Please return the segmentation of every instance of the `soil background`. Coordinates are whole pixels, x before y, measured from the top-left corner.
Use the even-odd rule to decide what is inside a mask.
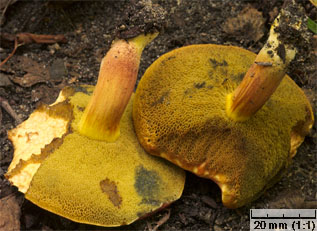
[[[14,34],[25,32],[40,34],[64,34],[69,42],[62,44],[28,44],[19,47],[14,55],[0,70],[0,97],[8,102],[22,120],[26,120],[32,111],[40,104],[54,102],[59,92],[65,85],[96,84],[100,62],[110,44],[114,28],[120,23],[128,5],[137,1],[14,1],[7,9],[2,20],[1,32]],[[159,230],[249,230],[249,208],[317,208],[316,123],[311,133],[304,141],[286,174],[278,183],[268,190],[256,201],[240,209],[230,210],[221,205],[221,193],[217,185],[208,180],[199,178],[188,172],[183,196],[169,207],[149,217],[124,227],[112,228],[110,230],[149,230],[160,224]],[[200,1],[180,0],[153,0],[153,3],[159,3],[168,13],[165,29],[143,52],[139,74],[140,78],[148,66],[161,55],[176,48],[192,44],[212,43],[239,46],[257,53],[266,41],[270,25],[282,6],[283,1],[277,0],[236,1],[226,0],[204,0]],[[12,217],[0,221],[0,230],[20,229],[25,230],[108,230],[106,228],[76,223],[40,208],[25,199],[4,177],[13,155],[13,146],[7,138],[7,131],[17,126],[18,122],[3,109],[0,118],[0,211],[0,217],[6,217],[3,213],[13,213]],[[316,110],[316,34],[310,48],[308,57],[290,68],[289,74],[305,92]],[[300,1],[309,17],[316,21],[316,8],[308,1]],[[0,60],[5,59],[13,50],[13,43],[6,44],[2,42],[0,50]],[[170,211],[170,218],[164,224],[161,219],[167,216]],[[8,198],[14,201],[9,203]]]

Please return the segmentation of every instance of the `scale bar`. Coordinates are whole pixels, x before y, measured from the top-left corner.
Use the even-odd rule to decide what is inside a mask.
[[[311,216],[304,216],[302,217],[299,212],[298,216],[294,217],[284,216],[283,212],[282,215],[282,217],[275,217],[271,216],[269,217],[267,212],[266,216],[253,216],[252,209],[250,211],[251,217],[250,215],[251,219],[315,219],[317,218],[316,215],[317,215],[316,212],[316,208],[314,211],[314,216],[310,217]]]
[[[317,231],[317,209],[250,209],[250,231],[310,231]]]

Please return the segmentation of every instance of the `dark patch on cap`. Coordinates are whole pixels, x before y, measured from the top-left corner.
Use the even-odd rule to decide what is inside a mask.
[[[201,83],[194,83],[194,87],[198,89],[200,89],[204,87],[205,87],[206,83],[205,81]]]
[[[108,197],[110,201],[111,201],[113,205],[119,208],[120,208],[121,202],[122,204],[122,199],[120,195],[119,194],[116,183],[115,182],[110,180],[107,178],[101,181],[100,182],[100,187],[103,193],[105,193]]]
[[[169,60],[176,58],[176,56],[171,56],[166,59]]]
[[[168,58],[163,60],[162,63],[162,65],[165,65],[166,62],[176,58],[176,56],[172,56],[168,57]]]
[[[189,94],[192,90],[189,88],[190,89],[186,89],[184,92],[185,95]]]
[[[213,79],[213,74],[214,72],[213,71],[209,71],[208,76],[210,79]]]
[[[165,92],[164,91],[161,97],[157,100],[152,103],[151,105],[152,107],[158,105],[158,104],[162,104],[166,98],[166,96],[167,98],[170,92],[169,90]]]
[[[228,78],[224,78],[221,84],[224,85],[226,83],[228,82],[226,81],[230,80]]]
[[[222,76],[227,76],[228,75],[228,71],[227,68],[221,68],[220,71]],[[227,66],[227,64],[225,61],[225,66]]]
[[[222,62],[218,62],[217,60],[213,59],[209,59],[209,60],[211,64],[214,69],[218,67],[219,66],[228,66],[228,64],[225,60]]]
[[[274,54],[272,50],[268,50],[267,53],[272,59],[274,56]]]
[[[146,169],[141,165],[136,168],[136,177],[134,185],[134,187],[139,195],[143,198],[141,203],[153,205],[159,205],[161,202],[157,199],[160,192],[160,186],[161,180],[157,172],[153,170],[148,170]]]
[[[83,107],[77,106],[77,109],[82,112],[83,112],[85,108]]]
[[[245,73],[240,73],[238,74],[229,76],[230,80],[235,81],[233,82],[238,82],[238,83],[242,81],[245,75]]]
[[[284,64],[286,59],[286,55],[285,46],[283,44],[278,44],[280,45],[276,48],[278,56],[283,60],[283,62]]]
[[[241,73],[237,75],[238,80],[241,81],[242,81],[245,75],[245,73]]]

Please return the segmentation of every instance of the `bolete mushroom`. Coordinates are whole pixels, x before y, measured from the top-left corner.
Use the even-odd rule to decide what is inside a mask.
[[[134,100],[133,111],[133,118],[136,132],[141,145],[151,154],[162,157],[183,168],[192,172],[201,177],[208,178],[217,183],[222,192],[222,201],[225,206],[231,208],[240,207],[259,197],[259,195],[278,180],[289,165],[299,146],[303,141],[313,124],[313,115],[311,106],[303,92],[289,76],[285,75],[286,66],[294,57],[297,50],[287,39],[283,40],[284,29],[292,32],[298,40],[305,29],[304,16],[303,10],[292,4],[283,10],[272,26],[267,44],[263,48],[258,55],[238,47],[208,44],[200,45],[192,45],[176,49],[160,57],[147,69],[138,86]]]
[[[68,87],[62,90],[54,105],[43,105],[34,111],[27,120],[9,132],[9,138],[14,146],[14,157],[6,175],[9,181],[25,194],[26,198],[41,207],[52,212],[78,222],[110,227],[128,224],[174,201],[180,197],[184,187],[185,175],[183,170],[161,159],[147,154],[139,144],[134,131],[132,119],[132,99],[129,100],[134,88],[137,76],[140,59],[143,48],[157,36],[156,28],[147,28],[146,32],[143,27],[136,30],[140,35],[128,33],[130,38],[116,39],[102,61],[96,88],[89,86]]]

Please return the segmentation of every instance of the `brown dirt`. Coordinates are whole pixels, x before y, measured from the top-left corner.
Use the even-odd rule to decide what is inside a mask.
[[[82,83],[96,84],[100,60],[106,52],[111,39],[112,31],[120,21],[127,5],[133,3],[125,1],[74,1],[58,2],[18,1],[9,7],[5,15],[4,23],[1,27],[1,32],[14,33],[27,32],[41,34],[65,34],[69,43],[57,45],[33,44],[21,46],[10,60],[0,71],[0,97],[5,98],[21,118],[24,121],[40,103],[49,103],[54,101],[60,89],[67,85],[74,85]],[[227,0],[192,1],[178,0],[152,0],[158,3],[168,12],[165,29],[143,53],[139,74],[140,78],[145,70],[157,57],[175,48],[191,44],[209,43],[234,45],[258,52],[266,40],[270,24],[279,11],[283,2],[278,0],[233,1]],[[249,230],[249,208],[317,208],[316,182],[317,178],[316,163],[316,123],[311,134],[299,149],[293,163],[282,180],[262,195],[258,200],[243,208],[232,210],[222,207],[220,190],[213,182],[199,178],[189,173],[182,198],[170,206],[171,216],[159,229],[168,230]],[[22,230],[99,230],[104,228],[76,223],[46,211],[24,199],[22,195],[6,181],[3,175],[6,171],[13,155],[13,148],[7,137],[7,132],[18,124],[2,108],[2,118],[0,130],[0,199],[13,194],[17,197],[21,212],[20,221]],[[311,47],[311,54],[298,65],[293,66],[289,74],[305,91],[316,109],[316,47]],[[149,230],[149,223],[153,227],[168,212],[164,210],[128,226],[116,228],[116,230]],[[38,63],[44,71],[41,77],[29,77],[33,82],[24,83],[18,80],[33,72],[22,65],[30,59]],[[316,20],[316,10],[308,1],[301,1],[311,19]],[[13,50],[13,44],[2,44],[0,51],[1,61]],[[238,17],[242,20],[233,20]]]

